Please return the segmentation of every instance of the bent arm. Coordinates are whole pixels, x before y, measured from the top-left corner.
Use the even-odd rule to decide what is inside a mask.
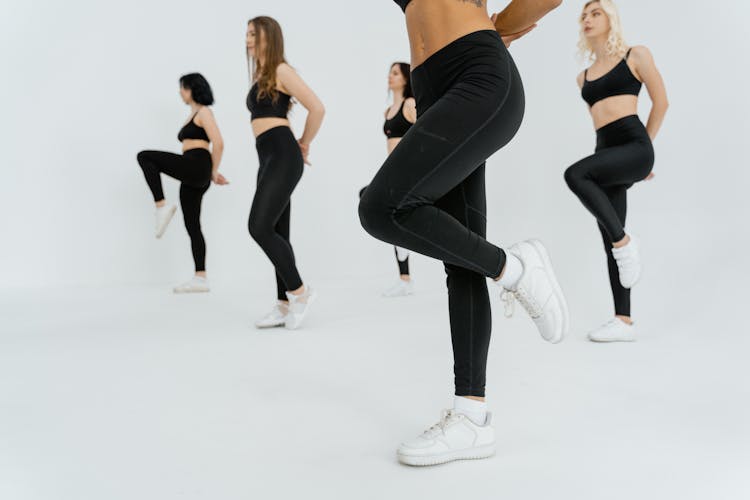
[[[202,123],[198,124],[205,129],[212,146],[211,150],[212,160],[212,167],[213,173],[218,172],[222,157],[224,148],[224,142],[212,112],[208,107],[203,107],[198,114],[198,120]]]
[[[309,145],[317,134],[321,126],[325,113],[325,107],[317,96],[307,85],[297,73],[287,64],[281,64],[277,70],[277,76],[281,84],[287,91],[292,96],[308,111],[308,113],[303,133],[299,140],[301,144]]]
[[[637,74],[641,79],[646,87],[652,102],[652,106],[646,126],[649,135],[653,142],[660,129],[669,106],[665,85],[662,77],[656,66],[653,58],[649,50],[645,47],[634,47],[631,53],[631,57],[633,57]]]
[[[509,35],[518,33],[532,26],[562,3],[562,0],[512,0],[503,11],[500,12],[495,19],[495,27],[499,34],[504,35]]]

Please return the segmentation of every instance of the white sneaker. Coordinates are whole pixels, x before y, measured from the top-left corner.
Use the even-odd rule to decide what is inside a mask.
[[[630,241],[625,246],[618,248],[612,248],[612,253],[617,263],[620,282],[624,288],[628,289],[634,286],[639,280],[641,273],[641,263],[638,239],[630,234]]]
[[[635,325],[629,325],[617,317],[613,319],[588,334],[589,339],[594,342],[631,342],[635,341]]]
[[[542,337],[552,343],[559,343],[568,332],[569,326],[569,314],[566,301],[555,275],[547,252],[543,244],[538,240],[533,239],[518,243],[509,248],[509,252],[516,256],[522,263],[524,268],[521,277],[513,289],[505,289],[502,297],[506,305],[506,316],[510,317],[513,313],[513,303],[514,297],[524,307],[536,325]]]
[[[285,324],[286,328],[292,330],[299,328],[308,313],[310,306],[317,297],[317,293],[313,289],[308,286],[306,286],[305,292],[300,295],[294,295],[288,292],[286,294],[289,301],[289,311],[286,317]]]
[[[255,322],[256,328],[260,329],[280,327],[285,325],[287,315],[289,308],[286,303],[279,302],[274,306],[272,310],[259,320]]]
[[[406,281],[401,279],[399,279],[394,285],[382,293],[382,296],[390,298],[395,297],[401,297],[410,295],[414,293],[413,288],[413,280]]]
[[[419,466],[425,466],[441,464],[456,460],[479,459],[490,457],[495,454],[495,439],[494,430],[491,425],[491,414],[487,412],[487,419],[483,425],[478,425],[464,415],[451,410],[444,410],[440,421],[415,439],[402,443],[397,452],[398,461],[406,465]]]
[[[204,293],[210,291],[208,280],[199,276],[195,276],[190,280],[173,288],[173,292],[177,294],[188,293]]]
[[[168,226],[170,222],[176,211],[176,205],[165,205],[156,209],[156,219],[155,232],[156,238],[161,238]]]

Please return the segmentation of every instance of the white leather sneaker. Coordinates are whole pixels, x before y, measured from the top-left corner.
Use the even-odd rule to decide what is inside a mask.
[[[512,245],[508,250],[522,262],[524,268],[520,279],[513,289],[505,289],[502,296],[506,306],[506,316],[512,316],[514,298],[522,305],[536,325],[542,337],[548,342],[559,343],[569,331],[569,314],[566,301],[555,275],[546,248],[539,240],[532,239]]]
[[[156,238],[161,238],[166,230],[176,211],[176,205],[165,205],[157,208],[155,214],[156,218],[155,231]]]
[[[188,293],[204,293],[210,291],[208,280],[199,276],[195,276],[190,280],[173,288],[173,292],[177,294]]]
[[[428,429],[415,439],[402,443],[397,452],[398,462],[413,466],[423,466],[436,465],[456,460],[479,459],[490,457],[495,454],[495,439],[494,430],[491,425],[491,413],[487,412],[487,419],[483,425],[478,425],[464,415],[451,410],[444,410],[440,421]]]
[[[588,334],[589,339],[594,342],[631,342],[635,341],[635,325],[629,325],[617,317],[613,319]]]
[[[269,313],[259,320],[255,322],[256,328],[260,329],[280,327],[285,325],[286,319],[289,309],[288,305],[282,302],[278,302]]]
[[[631,234],[629,243],[624,246],[619,248],[612,248],[612,253],[618,266],[619,280],[623,287],[628,289],[634,286],[640,278],[641,272],[641,264],[639,242],[637,238]]]
[[[400,279],[391,287],[382,293],[383,297],[391,298],[396,297],[401,297],[410,295],[414,293],[413,288],[413,280],[406,281]]]
[[[306,286],[304,294],[298,295],[294,295],[288,292],[286,294],[289,301],[289,311],[286,317],[285,324],[286,328],[292,330],[299,328],[302,324],[309,311],[310,306],[317,297],[317,293],[313,289],[308,286]]]

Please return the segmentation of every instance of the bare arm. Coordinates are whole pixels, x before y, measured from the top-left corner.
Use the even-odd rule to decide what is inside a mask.
[[[416,122],[417,118],[416,102],[414,98],[406,98],[404,105],[404,116],[408,122],[412,124]]]
[[[508,6],[494,17],[494,24],[499,34],[504,35],[509,35],[516,34],[528,29],[534,25],[542,18],[561,4],[563,0],[512,0]]]
[[[669,105],[665,85],[660,73],[656,67],[654,60],[649,50],[645,47],[641,46],[637,46],[632,49],[630,57],[633,61],[637,75],[646,86],[647,90],[652,101],[652,106],[646,126],[649,135],[654,141],[662,124]]]
[[[306,108],[308,112],[304,130],[299,142],[305,155],[304,149],[308,147],[320,129],[325,113],[325,109],[321,101],[296,72],[288,64],[282,63],[277,70],[277,76],[279,81],[283,88]]]
[[[205,106],[201,108],[196,116],[196,124],[205,129],[212,146],[211,154],[212,156],[212,179],[219,184],[227,184],[226,179],[223,183],[218,181],[218,172],[223,154],[224,146],[224,142],[213,114],[210,108]]]

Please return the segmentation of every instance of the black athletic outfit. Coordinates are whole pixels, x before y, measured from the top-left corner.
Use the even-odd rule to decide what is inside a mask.
[[[627,190],[636,182],[643,180],[651,172],[654,162],[654,152],[651,140],[646,129],[637,115],[630,115],[603,126],[596,131],[597,140],[595,153],[568,168],[565,173],[565,180],[570,188],[597,220],[607,255],[610,281],[617,315],[630,316],[630,290],[622,287],[616,262],[612,254],[612,243],[622,240],[626,234],[624,229],[627,207]],[[611,72],[593,81],[588,81],[586,70],[581,94],[590,107],[606,98],[619,95],[638,95],[641,89],[641,83],[632,73],[626,63],[630,51]]]
[[[391,118],[386,117],[383,127],[383,131],[388,139],[396,138],[399,139],[405,135],[413,124],[407,120],[403,112],[403,110],[406,100],[404,99],[397,113]],[[400,275],[410,276],[409,259],[409,255],[403,260],[400,259],[398,249],[394,247],[394,251]],[[359,194],[360,199],[367,188],[367,186],[360,190]]]
[[[506,260],[504,251],[486,240],[485,160],[513,138],[521,124],[525,103],[521,78],[499,35],[493,30],[481,30],[460,38],[441,49],[412,71],[411,79],[417,103],[418,119],[385,162],[363,195],[359,209],[362,226],[374,237],[443,261],[447,275],[456,393],[460,396],[484,396],[487,355],[491,330],[491,314],[486,277],[497,278],[502,271]]]
[[[193,257],[196,272],[205,271],[206,243],[200,227],[200,215],[203,196],[210,186],[212,173],[212,158],[210,152],[202,147],[185,151],[182,155],[166,152],[149,150],[138,152],[137,159],[143,171],[147,183],[156,202],[161,201],[164,197],[160,174],[162,173],[181,181],[180,190],[180,200],[185,226],[190,238]],[[191,119],[178,133],[178,140],[192,139],[210,141],[205,131],[194,122],[195,114]]]
[[[300,288],[303,283],[296,266],[295,257],[290,241],[290,198],[303,173],[303,157],[298,143],[288,126],[277,126],[259,135],[256,139],[256,147],[259,159],[259,168],[257,178],[257,186],[249,217],[248,226],[250,234],[275,266],[278,300],[287,300],[286,292]],[[251,115],[251,120],[266,117],[286,118],[292,97],[280,91],[276,99],[268,95],[258,98],[258,87],[256,82],[252,87],[248,95],[246,103]]]

